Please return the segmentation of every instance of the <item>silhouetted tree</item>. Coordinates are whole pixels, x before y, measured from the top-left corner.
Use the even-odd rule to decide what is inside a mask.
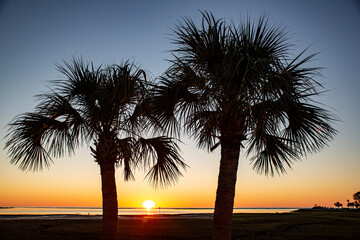
[[[65,62],[65,66],[58,65],[58,69],[67,79],[55,81],[55,86],[50,93],[39,96],[40,102],[33,113],[26,113],[17,117],[11,122],[6,147],[11,158],[11,163],[16,164],[23,170],[38,170],[44,167],[48,167],[52,161],[51,157],[60,157],[67,153],[71,155],[79,145],[83,143],[92,144],[91,151],[95,161],[99,164],[102,183],[103,215],[103,224],[102,239],[116,239],[118,215],[117,194],[115,183],[115,165],[122,168],[125,181],[134,179],[133,171],[135,167],[143,166],[150,171],[146,175],[150,181],[156,185],[170,184],[176,182],[181,174],[180,169],[186,166],[178,153],[178,146],[172,139],[164,136],[146,139],[139,136],[146,126],[144,116],[150,116],[146,109],[141,107],[141,101],[147,97],[147,84],[145,72],[129,62],[104,68],[94,68],[93,64],[86,64],[80,59],[75,59],[70,63]]]
[[[335,204],[334,202],[335,207],[338,207],[339,208],[343,206],[340,202],[336,202]]]
[[[358,192],[353,195],[353,199],[355,200],[354,205],[357,209],[359,208],[360,204],[360,191]]]
[[[355,203],[353,202],[349,202],[351,201],[347,200],[348,204],[347,202],[347,206],[348,208],[353,207],[354,209]]]
[[[354,194],[353,195],[353,200],[358,201],[360,201],[360,191]]]
[[[303,57],[304,52],[290,59],[288,39],[282,28],[270,25],[264,16],[255,24],[249,20],[237,26],[222,19],[217,20],[211,13],[203,12],[202,22],[199,27],[189,18],[185,18],[175,26],[173,42],[178,46],[173,52],[174,58],[171,65],[161,78],[161,84],[156,88],[153,103],[160,123],[171,132],[178,132],[178,123],[183,123],[185,130],[198,141],[198,145],[211,151],[221,145],[221,155],[213,227],[213,239],[230,239],[235,188],[240,149],[247,147],[247,154],[255,154],[251,160],[254,169],[264,174],[284,173],[294,160],[298,160],[308,152],[317,152],[332,139],[336,132],[330,124],[336,118],[327,111],[314,102],[311,97],[318,96],[320,84],[313,78],[319,75],[319,68],[306,67],[314,55]]]

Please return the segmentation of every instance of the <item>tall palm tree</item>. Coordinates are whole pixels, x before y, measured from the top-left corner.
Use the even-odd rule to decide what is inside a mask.
[[[34,112],[17,116],[10,124],[8,139],[6,147],[11,158],[11,163],[16,164],[23,170],[36,170],[49,166],[52,161],[51,157],[60,157],[67,153],[72,154],[81,143],[93,143],[91,149],[93,157],[100,167],[102,186],[103,212],[103,224],[102,239],[116,239],[116,233],[118,217],[117,192],[115,182],[115,165],[122,168],[125,181],[134,179],[133,169],[141,166],[148,170],[147,176],[149,180],[157,186],[176,182],[181,174],[180,169],[187,167],[178,153],[178,145],[169,138],[164,136],[146,139],[137,134],[144,129],[144,117],[151,115],[142,106],[141,101],[149,96],[145,71],[128,62],[103,68],[95,68],[93,64],[85,63],[80,59],[74,59],[69,63],[65,62],[64,66],[58,65],[58,70],[67,78],[53,82],[55,86],[49,94],[38,95],[40,102]]]
[[[179,126],[183,126],[186,132],[196,139],[199,147],[206,148],[211,151],[221,145],[221,155],[213,225],[213,239],[230,239],[235,188],[240,150],[245,150],[247,154],[253,154],[251,161],[255,170],[264,174],[284,173],[294,160],[298,160],[308,152],[318,152],[337,132],[329,125],[337,118],[311,99],[319,94],[318,89],[321,85],[313,78],[320,75],[319,68],[305,67],[314,55],[303,57],[304,52],[292,59],[289,53],[290,45],[283,28],[268,24],[267,17],[261,17],[257,23],[252,23],[249,19],[237,26],[222,19],[216,20],[211,13],[203,12],[201,25],[199,27],[189,18],[185,18],[173,28],[173,43],[178,46],[173,52],[173,58],[171,65],[161,78],[160,85],[155,88],[153,103],[159,122],[171,132],[178,132]]]

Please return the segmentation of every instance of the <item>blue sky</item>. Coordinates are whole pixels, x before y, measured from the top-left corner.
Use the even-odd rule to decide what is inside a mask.
[[[237,1],[233,0],[215,1],[196,0],[188,1],[40,1],[0,1],[0,139],[0,174],[16,167],[11,166],[4,150],[6,126],[16,114],[31,111],[36,104],[33,96],[47,90],[48,81],[62,77],[56,70],[54,63],[61,63],[62,59],[68,60],[73,56],[81,56],[98,64],[113,64],[129,58],[151,73],[153,77],[159,76],[169,65],[166,59],[172,58],[168,51],[174,48],[170,39],[171,29],[180,18],[188,16],[198,23],[200,19],[199,10],[212,11],[217,18],[223,18],[237,23],[248,15],[255,18],[264,13],[268,15],[271,23],[280,24],[286,28],[294,46],[294,54],[310,46],[308,53],[320,52],[313,65],[324,67],[323,78],[318,79],[328,91],[319,99],[343,120],[335,125],[340,132],[330,146],[302,163],[296,163],[289,176],[298,170],[298,179],[313,174],[315,179],[316,172],[325,171],[328,182],[341,180],[343,184],[352,186],[347,189],[348,198],[360,188],[359,183],[353,183],[355,176],[354,170],[360,171],[360,96],[359,61],[360,47],[360,3],[356,1],[284,1]],[[208,155],[205,151],[196,150],[194,142],[188,139],[182,147],[187,162],[191,167],[188,179],[202,171],[203,163],[199,160],[191,158],[195,155],[215,160],[208,165],[216,169],[218,157],[217,153]],[[243,169],[238,171],[249,179],[257,178],[246,160],[242,162]],[[21,172],[14,171],[12,177],[23,176]],[[267,177],[261,177],[259,181],[266,181]],[[216,170],[209,170],[217,175]],[[54,171],[62,171],[55,167]],[[334,176],[338,169],[339,175]],[[315,169],[308,170],[308,166]],[[301,180],[293,184],[300,184]]]

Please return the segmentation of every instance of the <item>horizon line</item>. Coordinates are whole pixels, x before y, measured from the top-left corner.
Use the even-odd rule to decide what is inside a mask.
[[[11,208],[59,208],[78,209],[102,209],[102,207],[94,207],[80,206],[82,207],[76,206],[0,206],[0,209]],[[312,208],[310,207],[235,207],[232,209],[291,209],[308,208]],[[201,209],[214,209],[214,207],[153,207],[152,209]],[[144,207],[118,207],[118,209],[144,209]]]

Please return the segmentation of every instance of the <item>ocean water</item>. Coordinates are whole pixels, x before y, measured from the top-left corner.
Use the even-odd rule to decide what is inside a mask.
[[[102,215],[102,208],[96,207],[34,207],[0,207],[0,215],[51,215],[55,214],[64,215],[90,215],[94,216],[98,215]],[[119,215],[131,215],[154,214],[188,214],[209,213],[213,213],[214,209],[212,208],[154,208],[148,211],[144,208],[119,208]],[[291,212],[300,208],[234,208],[233,213],[278,213]]]

